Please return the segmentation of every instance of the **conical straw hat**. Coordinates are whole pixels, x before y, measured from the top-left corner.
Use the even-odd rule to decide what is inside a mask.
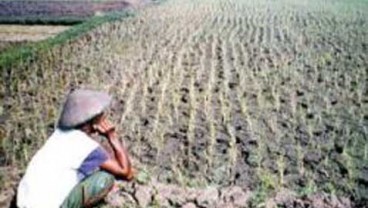
[[[82,89],[78,89],[69,93],[69,94],[64,105],[58,122],[58,126],[62,128],[70,128],[75,127],[88,121],[96,116],[100,114],[109,106],[112,99],[110,95],[104,92]]]

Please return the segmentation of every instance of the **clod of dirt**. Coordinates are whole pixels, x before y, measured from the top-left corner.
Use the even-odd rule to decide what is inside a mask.
[[[190,202],[191,203],[188,203],[181,207],[184,208],[196,208],[196,205],[195,204]]]
[[[152,191],[151,187],[143,186],[138,186],[136,189],[134,196],[138,203],[140,207],[146,207],[151,203],[152,199]]]
[[[12,199],[13,195],[14,197],[14,192],[12,189],[11,191],[7,191],[3,193],[0,194],[0,207],[10,207],[10,206]]]
[[[122,205],[127,206],[133,206],[137,203],[136,202],[133,197],[133,196],[128,193],[124,192],[113,192],[115,193],[111,193],[105,198],[105,202],[110,206],[116,208],[120,208]]]
[[[305,155],[304,160],[305,163],[312,166],[318,164],[321,160],[321,154],[319,152],[311,151],[313,152],[309,152]]]
[[[242,188],[241,188],[237,186],[232,186],[234,187],[228,187],[221,190],[221,197],[220,197],[223,202],[227,204],[232,204],[236,207],[245,207],[247,204],[251,196],[250,194],[243,191]]]
[[[210,188],[201,192],[196,200],[197,205],[200,207],[215,207],[216,203],[217,202],[219,197],[219,193],[217,189],[215,187],[211,187],[213,188]]]
[[[338,197],[334,195],[322,194],[315,194],[307,197],[301,198],[297,197],[296,193],[286,190],[280,190],[276,195],[276,196],[266,201],[266,207],[272,207],[295,208],[303,208],[307,207],[318,208],[349,208],[353,207],[350,200],[344,197]]]
[[[158,184],[153,184],[157,193],[155,196],[155,200],[162,206],[166,206],[170,205],[175,206],[182,206],[186,201],[184,200],[186,200],[184,196],[185,195],[185,191],[174,185],[168,185],[157,183]]]
[[[349,200],[345,198],[337,198],[335,195],[329,196],[325,194],[317,194],[308,198],[304,204],[307,206],[325,208],[348,208],[352,207],[350,200]]]

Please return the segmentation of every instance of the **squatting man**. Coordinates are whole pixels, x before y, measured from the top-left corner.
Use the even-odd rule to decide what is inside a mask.
[[[97,203],[107,195],[114,185],[114,177],[132,181],[135,173],[127,152],[118,139],[116,129],[107,119],[106,111],[111,102],[111,96],[104,92],[81,89],[77,89],[68,94],[56,126],[56,129],[43,146],[32,158],[20,183],[17,192],[17,206],[20,208],[69,208],[90,207]],[[108,141],[112,149],[112,153],[108,153],[98,142],[90,137],[95,134],[103,135]]]

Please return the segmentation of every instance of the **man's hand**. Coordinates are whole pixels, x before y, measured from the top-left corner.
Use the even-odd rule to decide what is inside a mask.
[[[109,159],[103,163],[100,167],[105,170],[113,174],[129,181],[133,179],[135,175],[136,171],[132,168],[128,153],[121,143],[117,138],[115,128],[106,118],[103,114],[102,116],[98,118],[92,128],[99,133],[107,138],[114,152],[115,157]]]
[[[130,181],[133,180],[137,172],[136,169],[132,168],[131,169],[128,174],[126,178],[129,182]]]
[[[115,134],[115,128],[110,121],[107,120],[105,116],[102,116],[93,126],[94,129],[100,134],[109,138],[112,135],[110,134]]]

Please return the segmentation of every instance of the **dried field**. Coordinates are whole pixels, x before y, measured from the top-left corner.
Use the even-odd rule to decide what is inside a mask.
[[[286,188],[302,195],[324,192],[340,196],[348,196],[355,202],[365,203],[368,195],[368,25],[368,1],[317,0],[303,1],[282,0],[278,1],[262,0],[256,2],[248,0],[171,0],[157,6],[146,8],[137,15],[124,20],[103,25],[78,40],[39,55],[38,59],[24,62],[1,71],[0,97],[4,102],[0,117],[0,130],[3,146],[0,152],[4,153],[3,165],[15,165],[22,168],[51,131],[65,92],[73,87],[91,87],[109,90],[116,98],[111,114],[130,150],[138,167],[147,171],[160,181],[190,186],[223,185],[237,185],[254,191],[253,201],[261,202],[274,193]]]
[[[70,27],[64,26],[38,26],[16,25],[0,25],[0,52],[10,47],[23,44],[27,42],[40,41],[54,36],[63,31],[64,31]]]
[[[67,26],[51,26],[35,25],[31,26],[27,25],[1,25],[0,23],[0,41],[9,42],[30,41],[38,41],[46,39],[64,31],[70,27]]]

